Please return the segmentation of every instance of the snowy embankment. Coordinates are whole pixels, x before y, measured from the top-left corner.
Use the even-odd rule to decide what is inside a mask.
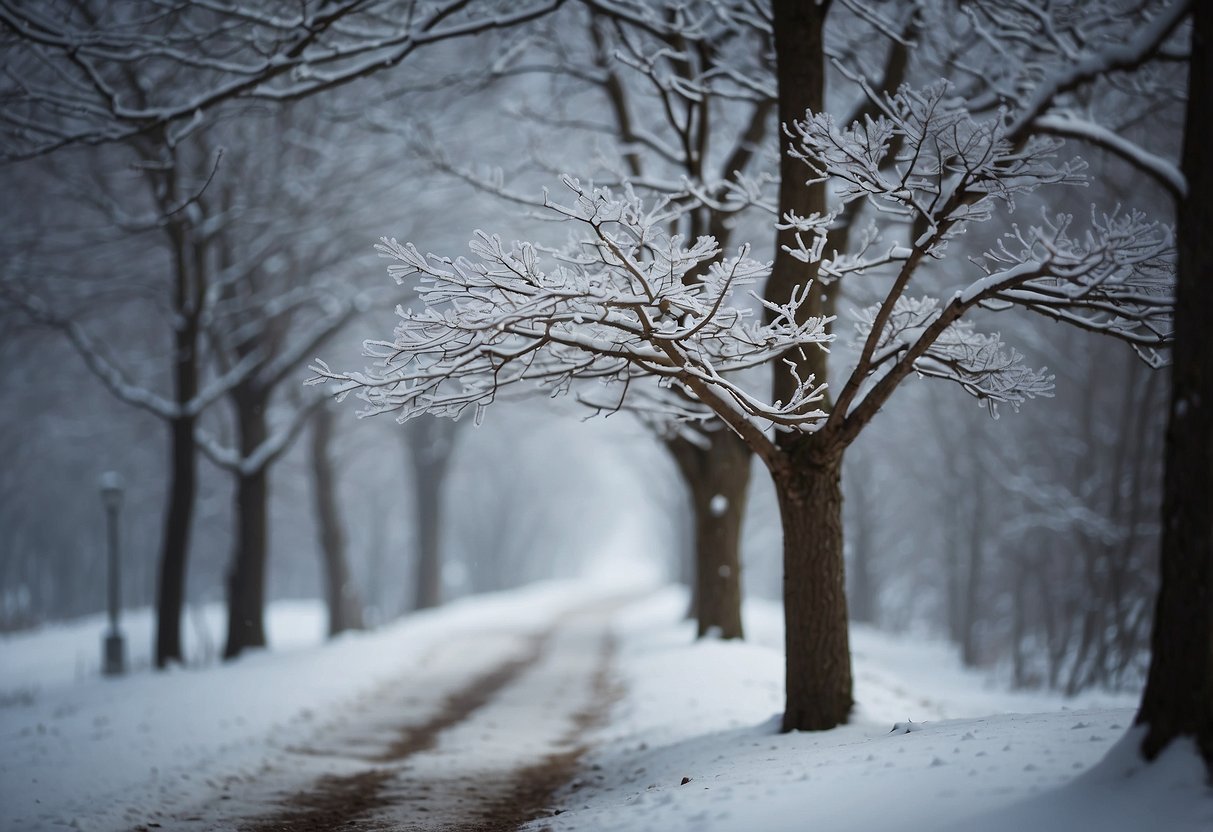
[[[322,645],[324,618],[321,604],[290,602],[272,605],[267,621],[273,651],[253,653],[232,664],[174,670],[164,673],[139,672],[109,680],[96,674],[103,618],[90,619],[0,640],[0,830],[121,829],[165,819],[224,793],[241,793],[243,786],[281,763],[285,750],[310,739],[320,724],[340,718],[356,698],[414,671],[436,685],[435,677],[463,677],[523,646],[526,638],[552,624],[563,613],[621,588],[586,583],[550,582],[514,591],[458,601],[438,610],[415,614],[371,633],[348,634]],[[145,612],[123,618],[136,665],[147,666],[151,617]],[[442,650],[449,644],[458,644],[460,670]],[[204,611],[215,634],[221,609]]]
[[[632,607],[617,622],[620,645],[617,666],[628,693],[598,737],[583,781],[559,795],[560,815],[535,822],[530,828],[586,832],[614,830],[773,832],[812,829],[840,831],[1028,830],[1202,830],[1213,830],[1213,794],[1202,785],[1202,768],[1191,748],[1178,747],[1150,772],[1125,780],[1124,773],[1136,760],[1124,737],[1133,720],[1135,696],[1088,695],[1073,701],[1045,694],[1015,693],[989,688],[981,675],[963,670],[950,649],[856,627],[853,638],[858,708],[852,724],[825,733],[777,734],[782,703],[781,618],[776,605],[756,601],[747,604],[748,643],[691,642],[691,625],[678,621],[686,599],[670,590]]]

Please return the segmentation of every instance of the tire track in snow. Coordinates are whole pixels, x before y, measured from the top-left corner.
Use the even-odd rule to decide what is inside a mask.
[[[346,774],[324,776],[285,800],[282,811],[241,824],[243,832],[314,832],[337,829],[365,830],[469,829],[504,832],[545,814],[554,791],[573,778],[578,761],[587,749],[581,739],[586,730],[601,720],[615,695],[609,670],[614,641],[607,630],[608,615],[623,602],[614,601],[569,614],[530,638],[521,652],[448,695],[439,710],[421,724],[398,727],[399,734],[379,752],[357,758],[373,767]],[[498,728],[489,712],[511,707],[510,702],[493,703],[504,694],[535,711],[527,716],[565,722],[562,730],[550,737],[539,756],[513,768],[477,767],[482,749],[464,735],[460,748],[460,731],[488,739],[484,749],[495,744],[490,738]],[[539,702],[529,689],[541,690],[584,687],[582,707],[566,710],[551,701]],[[437,746],[454,735],[456,750],[443,753]],[[496,753],[512,741],[507,732],[495,742]],[[553,641],[561,641],[559,655],[552,655]],[[416,762],[419,756],[427,757],[428,766]],[[327,753],[298,749],[304,753]]]

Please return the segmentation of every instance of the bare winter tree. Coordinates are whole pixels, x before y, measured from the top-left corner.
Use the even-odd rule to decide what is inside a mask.
[[[1043,59],[1020,64],[1013,106],[989,114],[985,84],[962,97],[960,87],[902,91],[878,106],[879,114],[848,126],[820,114],[824,104],[823,31],[830,3],[808,4],[776,0],[774,10],[780,119],[786,130],[780,176],[780,228],[767,301],[780,303],[811,278],[829,282],[886,268],[891,279],[859,323],[857,364],[841,382],[828,419],[819,430],[777,437],[783,462],[772,471],[784,521],[784,573],[788,704],[784,729],[826,729],[845,721],[852,705],[842,544],[840,472],[844,453],[901,382],[911,374],[949,379],[990,404],[1012,404],[1049,391],[1048,374],[1029,369],[997,336],[981,336],[964,317],[970,310],[1021,307],[1068,323],[1122,337],[1148,353],[1168,339],[1169,290],[1162,263],[1169,246],[1169,234],[1135,214],[1096,217],[1091,231],[1072,237],[1070,217],[1043,217],[1038,227],[1018,230],[984,257],[985,278],[937,298],[908,294],[912,281],[948,277],[932,266],[961,232],[991,218],[995,201],[1011,207],[1016,196],[1079,176],[1078,168],[1049,160],[1059,145],[1036,128],[1038,119],[1057,110],[1072,111],[1068,94],[1113,71],[1139,67],[1158,51],[1182,19],[1182,9],[1166,7],[1144,20],[1106,8],[1080,18],[1090,31],[1069,29],[1070,47],[1047,50]],[[827,185],[843,203],[863,200],[884,225],[904,228],[905,242],[872,249],[875,236],[848,234],[849,250],[834,248]],[[998,43],[1039,42],[1027,16],[1010,22]],[[814,353],[799,374],[826,375],[825,356]],[[815,292],[804,315],[824,312],[830,296]],[[1128,295],[1103,295],[1124,279]],[[796,161],[807,161],[814,175],[806,180]]]
[[[596,159],[605,182],[629,182],[641,195],[670,199],[672,231],[692,239],[710,233],[725,250],[738,215],[748,211],[770,177],[750,173],[763,159],[763,145],[772,132],[774,95],[769,23],[751,2],[696,3],[588,4],[545,18],[530,50],[517,50],[511,43],[479,80],[518,76],[549,78],[552,100],[566,105],[521,108],[528,122],[541,126],[543,138],[575,136],[599,149]],[[672,430],[668,422],[641,411],[640,416],[662,439],[685,482],[693,521],[691,614],[697,621],[699,637],[711,633],[725,639],[742,637],[740,535],[752,459],[747,446],[718,420],[709,419],[691,428]],[[430,148],[438,165],[479,187],[519,203],[531,201]],[[584,101],[588,96],[609,119],[584,118]],[[559,149],[544,146],[539,166],[548,167]],[[603,403],[591,397],[585,403],[595,408]],[[684,279],[698,280],[697,270]]]
[[[64,146],[117,143],[150,136],[175,144],[227,102],[255,99],[281,102],[311,96],[391,68],[426,46],[491,30],[508,28],[547,14],[564,0],[468,2],[464,0],[344,0],[272,1],[255,5],[227,0],[145,0],[117,5],[96,0],[57,0],[51,3],[6,2],[0,5],[0,35],[6,51],[6,72],[0,87],[0,121],[4,126],[0,157],[9,160],[43,155]],[[149,74],[177,79],[149,90],[143,85]]]
[[[776,210],[768,187],[774,182],[776,90],[770,13],[763,3],[652,3],[643,19],[604,4],[572,20],[559,16],[546,18],[547,33],[533,49],[504,55],[498,74],[544,74],[554,78],[552,100],[578,102],[588,93],[609,119],[586,118],[562,107],[525,108],[522,114],[549,134],[573,135],[597,148],[605,182],[628,182],[644,195],[667,198],[682,211],[675,219],[675,231],[691,239],[708,233],[723,250],[753,214],[761,224]],[[752,454],[744,442],[717,419],[671,431],[668,422],[639,413],[662,437],[685,482],[694,528],[691,613],[698,620],[698,635],[742,636],[740,536],[747,498]],[[906,41],[894,39],[885,56],[883,87],[903,80],[907,55]],[[494,183],[441,159],[443,166],[485,189],[501,191]],[[861,17],[854,18],[860,31],[880,34]],[[853,55],[856,43],[845,40],[837,50]],[[586,31],[584,48],[572,39],[580,28]],[[896,25],[913,26],[912,14]],[[515,202],[528,201],[515,193],[506,195]]]
[[[265,646],[264,614],[268,545],[270,468],[288,451],[322,399],[280,395],[283,388],[291,390],[302,361],[369,304],[354,281],[343,279],[336,267],[351,256],[349,226],[360,221],[353,190],[345,184],[358,179],[358,169],[339,149],[351,138],[327,120],[321,106],[311,101],[280,107],[268,115],[247,117],[227,131],[229,163],[212,193],[202,198],[218,203],[218,217],[210,224],[217,266],[206,304],[205,325],[210,355],[222,373],[237,365],[248,368],[226,390],[235,437],[232,448],[199,431],[200,448],[216,465],[232,474],[235,484],[234,515],[236,528],[228,588],[229,622],[225,658],[233,658],[247,648]],[[362,205],[377,204],[365,188],[356,191]],[[339,223],[330,214],[346,199]],[[373,154],[370,147],[362,155],[368,165]],[[286,213],[282,205],[296,206]]]
[[[91,368],[120,399],[153,413],[167,422],[172,438],[168,508],[165,516],[158,597],[156,666],[182,660],[180,625],[197,470],[196,422],[202,411],[232,388],[255,361],[234,365],[231,374],[203,388],[204,313],[215,252],[201,196],[218,168],[218,154],[208,155],[205,133],[233,103],[290,101],[319,94],[393,67],[427,45],[521,24],[548,13],[563,0],[540,0],[536,3],[399,0],[248,4],[232,2],[143,2],[118,4],[87,0],[60,0],[47,4],[3,3],[0,7],[0,46],[5,52],[5,71],[0,81],[0,161],[11,164],[86,145],[116,147],[133,157],[148,192],[135,203],[103,190],[87,198],[113,213],[116,226],[162,233],[171,251],[173,343],[173,395],[164,398],[109,358],[83,327],[27,292],[6,293],[37,319],[64,332]]]
[[[943,85],[876,97],[881,115],[846,128],[817,111],[788,126],[796,140],[789,156],[807,165],[816,180],[834,182],[844,202],[860,199],[928,230],[908,245],[893,241],[878,250],[869,238],[859,252],[824,257],[831,215],[787,213],[797,243],[790,253],[828,279],[890,274],[892,287],[884,302],[863,315],[858,323],[859,364],[826,415],[824,386],[803,368],[826,341],[825,318],[804,313],[817,293],[808,282],[794,286],[783,304],[764,301],[770,319],[761,326],[727,301],[734,284],[766,277],[764,268],[738,257],[712,264],[703,283],[681,283],[687,271],[718,256],[715,240],[704,236],[688,247],[658,230],[666,215],[566,180],[578,200],[572,208],[549,202],[554,213],[586,229],[577,247],[549,253],[482,235],[471,244],[476,261],[422,255],[414,248],[386,240],[380,250],[399,263],[390,269],[399,280],[420,273],[421,312],[405,312],[393,342],[367,342],[379,365],[364,373],[336,372],[317,362],[317,381],[338,381],[342,393],[358,389],[372,410],[453,416],[491,404],[502,385],[538,381],[560,392],[578,379],[607,379],[624,399],[647,378],[688,394],[736,431],[772,472],[784,527],[789,669],[786,728],[826,728],[844,720],[851,706],[842,569],[839,481],[841,455],[903,379],[913,374],[951,380],[992,407],[1019,404],[1052,388],[1048,374],[1025,366],[1017,351],[963,319],[970,310],[1026,307],[1151,348],[1163,344],[1169,331],[1168,230],[1134,213],[1095,217],[1089,228],[1077,234],[1069,217],[1042,217],[1037,225],[1017,228],[973,267],[978,273],[944,300],[906,294],[911,279],[923,263],[941,259],[955,236],[1021,194],[1079,180],[1079,165],[1056,161],[1057,140],[1035,137],[1023,148],[1011,143],[1005,119],[975,120]],[[729,371],[780,363],[787,377],[768,401],[730,380]],[[702,420],[701,411],[665,401],[670,416]],[[890,173],[881,168],[891,151],[897,157]]]
[[[37,321],[61,331],[86,365],[116,398],[164,421],[170,435],[169,482],[160,556],[156,666],[182,660],[180,618],[184,601],[188,543],[194,509],[197,475],[196,427],[199,416],[250,369],[247,363],[234,364],[228,373],[209,379],[205,377],[203,318],[211,275],[212,241],[206,229],[208,205],[199,198],[215,172],[218,155],[200,134],[172,146],[139,136],[120,148],[99,151],[108,165],[130,165],[139,173],[135,183],[97,175],[69,178],[84,205],[93,206],[122,236],[130,260],[82,260],[69,267],[59,258],[41,260],[41,286],[31,285],[25,274],[4,282],[5,297]],[[68,268],[105,275],[127,274],[131,263],[165,278],[156,291],[158,302],[174,323],[168,355],[172,392],[165,396],[146,372],[136,372],[95,336],[83,320],[45,296],[47,277]],[[157,256],[153,262],[145,261],[150,252]],[[80,170],[73,164],[66,164],[67,171]]]

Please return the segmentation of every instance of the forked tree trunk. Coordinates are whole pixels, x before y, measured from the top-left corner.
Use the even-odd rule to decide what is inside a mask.
[[[229,577],[228,610],[228,634],[224,654],[225,659],[234,658],[246,649],[266,646],[264,622],[265,578],[268,556],[268,466],[261,465],[250,471],[237,473],[235,505],[236,530],[232,565]],[[265,396],[259,391],[236,391],[241,459],[248,459],[265,440],[268,434],[265,410],[266,404]]]
[[[364,625],[361,605],[357,591],[351,580],[346,553],[347,548],[337,501],[336,479],[334,474],[330,447],[333,431],[333,410],[322,406],[313,414],[311,456],[313,497],[322,559],[326,601],[328,612],[328,633],[330,638],[348,630],[362,629]]]
[[[719,430],[704,436],[711,444],[702,447],[680,438],[667,442],[689,489],[694,518],[692,597],[699,639],[710,634],[723,639],[743,638],[740,542],[750,475],[750,449],[730,430]]]
[[[1193,3],[1194,24],[1183,163],[1188,195],[1179,205],[1178,268],[1170,418],[1166,438],[1160,589],[1155,614],[1150,671],[1137,721],[1149,727],[1141,750],[1147,759],[1155,758],[1173,739],[1186,736],[1195,739],[1213,778],[1213,507],[1213,239],[1208,230],[1213,226],[1213,160],[1209,150],[1213,135],[1213,117],[1207,103],[1213,95],[1213,4]]]
[[[786,686],[787,702],[782,724],[782,730],[826,730],[846,722],[853,706],[843,543],[841,472],[841,452],[808,460],[803,458],[773,473],[783,531]]]

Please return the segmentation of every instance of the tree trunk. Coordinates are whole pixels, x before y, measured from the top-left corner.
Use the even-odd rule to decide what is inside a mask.
[[[351,580],[347,561],[345,536],[342,528],[330,447],[333,431],[333,410],[322,406],[313,414],[311,456],[313,494],[325,583],[325,594],[328,611],[328,633],[331,638],[344,631],[363,628],[362,609],[356,588]]]
[[[442,603],[441,517],[442,503],[441,499],[442,489],[451,455],[454,423],[428,416],[414,421],[407,426],[410,457],[413,466],[418,548],[416,556],[414,591],[412,609],[418,610],[436,607]]]
[[[773,473],[783,529],[786,686],[787,700],[782,730],[826,730],[846,722],[853,705],[843,544],[841,474],[841,451],[810,458],[803,457]]]
[[[224,653],[224,659],[234,658],[246,649],[266,646],[264,622],[265,578],[268,556],[268,466],[260,465],[254,469],[237,473],[235,504],[236,531],[232,566],[229,576],[228,610],[229,614],[228,635]],[[234,393],[237,409],[241,458],[246,461],[267,438],[266,396],[259,390],[237,389]]]
[[[822,432],[814,434],[777,434],[784,461],[772,468],[784,534],[784,593],[787,678],[783,730],[825,730],[845,722],[853,705],[843,546],[841,477],[842,447]],[[789,0],[774,0],[772,9],[778,92],[778,118],[782,125],[805,117],[806,110],[822,111],[825,97],[823,30],[829,4]],[[799,161],[787,155],[792,140],[780,130],[779,214],[805,216],[827,212],[826,190],[821,183],[806,184],[812,173]],[[796,230],[787,227],[777,232],[775,258],[764,296],[775,304],[787,303],[795,291],[817,277],[818,263],[802,263],[787,251],[796,247]],[[796,363],[800,378],[828,379],[827,353],[811,349],[786,356]],[[798,320],[831,314],[837,282],[810,291],[807,302],[799,308]],[[796,382],[786,366],[774,361],[774,399],[788,401]],[[832,406],[827,397],[820,406],[828,412]]]
[[[1213,96],[1213,5],[1193,3],[1194,22],[1183,165],[1188,191],[1178,210],[1178,271],[1170,417],[1166,434],[1160,588],[1155,611],[1150,671],[1137,721],[1148,726],[1141,753],[1152,760],[1175,738],[1187,736],[1195,740],[1213,778],[1213,520],[1213,328],[1213,203],[1213,159],[1208,158],[1213,122],[1208,102]]]
[[[416,485],[416,502],[418,547],[416,564],[413,609],[418,610],[435,607],[442,603],[440,537],[441,480],[419,475]]]
[[[684,534],[678,563],[679,573],[679,582],[688,588],[688,603],[684,618],[688,620],[698,620],[699,612],[698,585],[696,579],[696,573],[697,547],[696,542],[697,524],[692,522],[692,526],[689,537]],[[693,499],[691,505],[691,518],[693,522],[695,512]],[[689,491],[689,481],[684,475],[684,480],[687,484]]]
[[[750,450],[731,430],[722,429],[703,436],[710,444],[704,447],[680,438],[666,442],[688,487],[694,518],[694,573],[692,577],[692,597],[699,639],[711,634],[723,639],[743,638],[740,542],[750,475]]]
[[[1024,648],[1024,643],[1026,636],[1027,608],[1027,587],[1028,571],[1025,563],[1017,562],[1014,567],[1012,630],[1012,643],[1013,687],[1023,688],[1028,686]]]
[[[981,472],[977,471],[973,486],[974,508],[969,518],[970,526],[963,617],[962,662],[967,667],[976,667],[980,662],[979,646],[977,636],[981,589],[983,580],[985,520],[986,509],[985,490]]]
[[[182,413],[170,422],[170,486],[161,546],[157,604],[156,668],[165,668],[170,662],[184,662],[181,636],[181,620],[184,606],[189,540],[196,497],[197,449],[194,434],[196,415]],[[202,250],[195,245],[193,259],[197,272],[191,281],[191,259],[188,255],[189,235],[182,225],[175,223],[168,227],[174,253],[174,309],[183,319],[174,331],[173,372],[174,402],[183,409],[198,394],[198,309],[202,288]]]
[[[190,530],[196,494],[196,452],[193,416],[170,421],[170,473],[169,496],[164,525],[160,558],[157,603],[157,629],[155,663],[157,668],[164,668],[171,662],[184,662],[181,638],[181,621],[184,604],[186,572]],[[184,389],[180,380],[184,375],[194,381],[196,375],[184,372],[178,363],[178,390]]]
[[[950,534],[945,532],[946,574],[946,607],[948,634],[952,643],[959,646],[963,644],[965,631],[963,609],[962,574],[963,576],[961,546],[957,534],[958,528],[954,525]]]
[[[851,466],[848,478],[850,490],[847,501],[850,506],[851,552],[851,562],[849,567],[850,589],[848,593],[850,618],[858,623],[878,624],[877,582],[872,565],[873,539],[872,526],[879,510],[871,498],[870,483],[873,473],[870,465]]]

